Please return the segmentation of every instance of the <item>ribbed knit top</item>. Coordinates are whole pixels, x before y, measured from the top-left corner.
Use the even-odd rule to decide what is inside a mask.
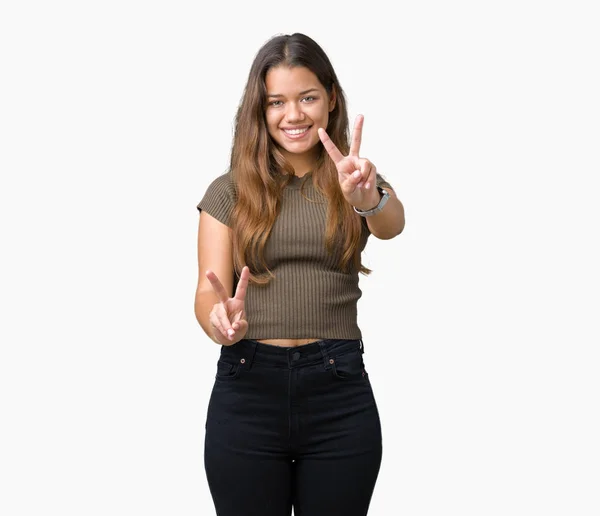
[[[284,189],[280,211],[265,247],[265,259],[274,276],[266,286],[257,286],[250,283],[246,291],[245,310],[249,326],[246,337],[253,340],[282,338],[349,339],[361,339],[362,334],[357,322],[357,303],[362,294],[359,284],[358,271],[350,274],[341,272],[337,262],[338,256],[329,254],[325,247],[325,233],[327,214],[327,199],[314,187],[310,173],[302,177],[294,176]],[[199,211],[203,210],[230,228],[229,217],[236,201],[236,193],[232,177],[229,171],[213,180],[197,207]],[[365,218],[361,218],[363,230],[360,245],[361,253],[365,247],[370,233]],[[377,186],[393,188],[381,175],[377,174]],[[234,273],[233,290],[238,283]]]

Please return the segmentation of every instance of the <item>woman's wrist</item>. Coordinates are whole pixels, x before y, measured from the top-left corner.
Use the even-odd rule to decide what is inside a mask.
[[[377,207],[380,201],[381,201],[382,195],[377,188],[374,189],[375,195],[375,197],[373,197],[373,200],[369,200],[366,204],[368,204],[368,206],[361,206],[363,207],[356,205],[353,207],[360,211],[369,211]]]

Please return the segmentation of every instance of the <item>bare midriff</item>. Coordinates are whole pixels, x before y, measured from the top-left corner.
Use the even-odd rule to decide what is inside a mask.
[[[323,339],[312,338],[314,339],[261,339],[256,341],[266,344],[285,347],[294,347],[303,345],[318,341]]]

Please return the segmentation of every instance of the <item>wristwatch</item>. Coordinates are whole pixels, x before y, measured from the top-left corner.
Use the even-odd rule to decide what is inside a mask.
[[[378,186],[377,185],[377,189],[382,196],[377,206],[370,210],[364,211],[359,210],[355,207],[353,207],[355,212],[364,217],[370,216],[375,214],[381,211],[387,202],[390,196],[389,192]]]

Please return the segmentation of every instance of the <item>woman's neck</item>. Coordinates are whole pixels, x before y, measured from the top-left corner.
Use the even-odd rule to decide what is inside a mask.
[[[316,158],[314,155],[297,155],[286,153],[285,157],[294,170],[294,174],[299,177],[302,177],[313,170],[314,170],[315,166]]]

